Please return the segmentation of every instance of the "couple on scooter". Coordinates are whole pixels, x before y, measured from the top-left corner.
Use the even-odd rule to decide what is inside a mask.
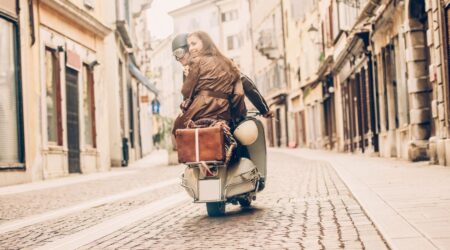
[[[181,91],[184,100],[180,106],[183,112],[176,118],[172,132],[174,136],[177,129],[185,128],[191,122],[195,122],[201,119],[209,119],[223,122],[232,129],[241,121],[246,117],[247,111],[243,97],[247,96],[251,102],[265,118],[271,118],[273,115],[264,99],[250,78],[240,72],[236,64],[231,60],[223,55],[206,32],[200,31],[187,34],[181,34],[175,37],[172,42],[172,50],[176,60],[180,62],[184,68],[184,82]]]
[[[184,66],[184,81],[181,91],[183,98],[181,106],[183,113],[176,118],[172,132],[175,137],[177,129],[192,128],[198,128],[204,126],[219,126],[224,130],[226,157],[223,163],[207,165],[204,161],[199,160],[199,132],[195,129],[195,151],[197,164],[192,168],[188,165],[182,175],[182,185],[195,202],[206,203],[207,212],[209,216],[220,216],[224,214],[226,203],[239,204],[243,207],[249,207],[251,203],[256,197],[256,193],[264,189],[266,178],[266,151],[263,126],[261,122],[253,117],[247,117],[247,109],[244,101],[245,95],[265,118],[274,116],[268,106],[252,81],[239,71],[238,67],[228,58],[222,54],[207,33],[200,31],[176,36],[172,42],[173,56]],[[238,140],[241,146],[233,154],[233,149],[237,144],[234,138]],[[192,149],[182,148],[187,152],[192,153]],[[177,139],[183,138],[180,132]],[[181,150],[182,143],[180,147],[179,158]],[[231,158],[235,159],[230,162]]]

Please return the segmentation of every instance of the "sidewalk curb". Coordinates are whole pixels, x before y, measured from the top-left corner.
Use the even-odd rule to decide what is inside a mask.
[[[18,230],[25,227],[36,224],[66,216],[70,214],[75,213],[95,207],[114,202],[141,195],[148,192],[164,188],[169,186],[174,185],[179,183],[179,178],[175,178],[169,180],[156,183],[153,185],[134,189],[111,195],[105,196],[91,200],[86,201],[72,206],[65,207],[34,215],[29,216],[1,224],[0,225],[0,235],[8,232]]]
[[[118,176],[132,174],[142,168],[154,167],[163,165],[167,165],[167,153],[163,150],[156,150],[132,163],[127,168],[112,168],[108,171],[88,174],[80,174],[64,176],[57,178],[44,180],[2,187],[0,187],[0,196],[22,193],[26,192],[58,187],[85,182],[102,179]]]
[[[173,208],[182,203],[190,200],[184,192],[180,192],[159,200],[150,203],[144,206],[116,216],[91,227],[70,235],[36,248],[37,250],[58,249],[78,249],[117,231],[123,228],[131,225],[139,221],[164,212],[165,210]]]
[[[314,155],[306,155],[293,151],[290,152],[282,149],[269,149],[274,152],[284,153],[293,156],[303,158],[309,160],[324,161],[330,164],[355,198],[380,232],[384,239],[391,249],[439,249],[436,245],[432,243],[430,239],[412,225],[393,208],[386,203],[378,194],[347,170],[345,164],[341,163],[342,159],[338,159],[339,155],[326,157],[319,159]]]
[[[405,245],[409,245],[406,249],[439,249],[430,240],[412,225],[392,207],[388,204],[375,192],[369,187],[353,176],[340,162],[333,161],[327,161],[335,170],[366,213],[373,222],[383,236],[389,246],[393,249],[405,249]]]

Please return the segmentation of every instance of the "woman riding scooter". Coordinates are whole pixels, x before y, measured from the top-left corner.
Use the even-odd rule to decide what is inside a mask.
[[[181,106],[183,110],[183,114],[177,117],[174,123],[173,133],[178,129],[186,127],[186,122],[207,118],[221,120],[227,122],[231,120],[231,116],[229,98],[232,94],[235,86],[239,80],[239,71],[234,65],[231,60],[224,56],[215,45],[207,33],[199,31],[188,35],[188,40],[190,57],[188,63],[189,69],[182,87],[183,102]]]
[[[268,118],[273,118],[273,112],[269,108],[264,98],[258,90],[254,82],[246,75],[240,72],[240,77],[241,83],[237,83],[231,98],[232,105],[231,116],[232,122],[236,124],[246,116],[247,110],[243,97],[245,95],[256,108],[263,117]],[[191,56],[189,52],[188,40],[188,33],[180,34],[175,37],[172,42],[172,50],[175,58],[184,68],[184,77],[188,74],[190,66],[189,65]],[[183,85],[184,92],[187,93],[188,85]],[[197,46],[203,46],[201,45],[197,44]],[[181,126],[185,124],[181,124]]]

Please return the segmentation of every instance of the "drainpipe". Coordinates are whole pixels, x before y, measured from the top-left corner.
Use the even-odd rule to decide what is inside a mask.
[[[221,18],[221,9],[219,4],[217,2],[219,1],[215,0],[217,1],[214,1],[215,6],[217,7],[218,15],[219,34],[219,47],[225,50],[223,46],[223,26]]]
[[[445,91],[447,94],[445,101],[447,104],[445,105],[446,113],[445,125],[447,128],[447,133],[450,134],[450,98],[449,94],[450,88],[449,86],[450,78],[448,70],[444,70],[449,68],[448,59],[449,61],[448,54],[449,52],[448,41],[450,35],[446,28],[445,30],[443,27],[445,20],[445,16],[443,6],[440,4],[438,4],[438,13],[440,13],[438,18],[440,38],[441,38],[442,49],[440,50],[442,59],[443,65],[441,72],[443,80],[443,84]]]
[[[287,66],[286,49],[286,39],[285,28],[286,26],[284,16],[284,1],[282,0],[280,0],[281,12],[282,31],[283,50],[283,59],[284,73],[285,77],[286,87],[290,88],[290,84],[288,80]]]
[[[285,29],[286,23],[285,25],[284,10],[284,1],[280,0],[281,14],[282,30],[283,50],[283,61],[284,75],[286,86],[288,92],[290,89],[290,82],[288,79],[287,65],[286,46],[286,38]],[[286,94],[285,101],[285,121],[286,141],[286,145],[290,144],[289,143],[288,121],[288,99]]]
[[[256,75],[255,68],[255,49],[254,45],[253,22],[253,13],[252,2],[251,0],[247,0],[249,6],[250,20],[250,33],[251,45],[251,49],[252,63],[251,61],[252,67],[252,75],[253,79]]]
[[[143,84],[139,82],[137,82],[137,114],[138,120],[139,140],[140,158],[142,158],[144,157],[143,153],[142,142],[142,137],[141,120],[141,110],[140,103],[141,93],[140,88],[143,87]]]

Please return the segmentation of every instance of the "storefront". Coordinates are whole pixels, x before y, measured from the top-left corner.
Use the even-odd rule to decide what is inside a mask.
[[[104,60],[103,49],[103,39],[111,31],[98,20],[85,20],[81,16],[77,22],[70,6],[55,6],[60,3],[49,2],[48,5],[42,3],[38,5],[39,25],[39,62],[35,65],[40,65],[41,97],[41,113],[42,121],[41,132],[43,139],[43,178],[51,178],[66,175],[72,173],[90,173],[109,169],[110,165],[107,135],[107,113],[101,111],[107,106],[106,100],[105,83],[99,81],[99,75],[104,69],[102,64]]]
[[[25,159],[23,122],[22,107],[22,95],[20,54],[19,25],[19,19],[16,13],[16,0],[9,0],[0,2],[0,50],[3,54],[0,58],[0,169],[25,169]]]
[[[339,84],[342,113],[343,150],[349,152],[372,153],[379,151],[377,121],[378,123],[376,91],[376,82],[373,77],[373,64],[371,54],[368,49],[369,43],[369,31],[361,29],[350,35],[346,48],[337,59],[333,69],[336,79]]]

